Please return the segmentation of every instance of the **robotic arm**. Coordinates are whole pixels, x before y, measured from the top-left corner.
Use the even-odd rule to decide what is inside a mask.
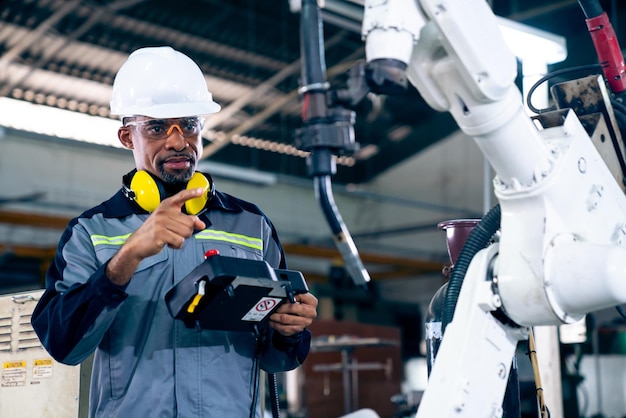
[[[485,0],[370,0],[365,2],[363,29],[368,64],[398,62],[397,67],[406,66],[407,77],[433,109],[450,112],[462,131],[474,139],[496,173],[493,183],[501,209],[501,240],[478,252],[469,266],[452,320],[447,327],[417,417],[502,417],[502,400],[517,341],[527,338],[530,326],[575,323],[587,313],[626,303],[626,198],[574,112],[566,109],[531,120],[525,112],[521,95],[514,83],[517,69],[515,58],[504,42],[495,18]]]

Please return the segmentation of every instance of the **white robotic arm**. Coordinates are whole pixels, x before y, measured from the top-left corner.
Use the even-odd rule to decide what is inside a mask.
[[[367,60],[381,59],[385,50],[380,41],[384,34],[393,39],[393,43],[388,42],[386,48],[393,44],[391,57],[401,56],[394,51],[406,49],[407,44],[412,46],[412,54],[408,61],[407,76],[429,105],[438,111],[449,111],[463,131],[474,138],[493,166],[501,181],[515,187],[517,183],[532,184],[545,177],[551,168],[550,153],[523,109],[521,95],[514,83],[517,69],[516,58],[505,44],[493,14],[485,1],[421,1],[420,13],[408,13],[415,8],[415,0],[391,0],[382,2],[373,1],[377,7],[372,7],[368,1],[365,5],[364,26]],[[389,19],[371,17],[370,14],[391,11],[402,8],[408,16],[414,16],[417,20],[411,23],[410,30],[404,31],[399,26],[383,25],[366,30],[365,22],[385,22]],[[418,31],[419,35],[411,39],[397,34],[412,33]],[[369,39],[373,37],[375,41],[372,46]],[[387,5],[384,9],[379,3]]]
[[[544,325],[574,322],[586,313],[623,303],[626,299],[625,269],[615,262],[625,252],[626,198],[574,113],[562,111],[561,124],[547,127],[535,126],[524,110],[521,95],[515,84],[515,58],[505,45],[495,19],[486,2],[480,0],[424,1],[420,5],[431,19],[422,28],[419,42],[414,47],[408,70],[409,79],[433,108],[450,112],[462,130],[474,139],[496,172],[494,188],[502,209],[502,222],[498,269],[499,289],[507,315],[520,325]],[[594,253],[595,259],[576,256]]]
[[[524,111],[521,94],[514,83],[517,69],[515,58],[504,42],[495,17],[484,0],[366,0],[363,31],[368,59],[383,59],[387,47],[380,39],[394,35],[398,44],[389,58],[403,60],[403,52],[410,45],[412,53],[406,62],[408,78],[432,108],[450,112],[463,132],[474,139],[496,173],[493,183],[501,208],[501,236],[499,242],[480,252],[472,261],[459,296],[454,318],[447,328],[417,416],[421,418],[442,417],[501,417],[502,399],[517,341],[526,338],[529,326],[573,323],[592,311],[626,303],[626,198],[573,111],[560,111],[555,124],[536,126]],[[501,309],[517,326],[503,324],[490,313]],[[412,20],[385,17],[397,10],[405,10]]]

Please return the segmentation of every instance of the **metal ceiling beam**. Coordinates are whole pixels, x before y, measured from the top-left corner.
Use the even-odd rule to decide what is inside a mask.
[[[255,66],[273,70],[284,67],[284,62],[252,52],[230,46],[198,36],[154,24],[141,20],[126,16],[120,15],[112,22],[115,27],[120,27],[129,32],[142,37],[151,36],[165,40],[167,44],[184,45],[194,50],[216,56],[225,57],[233,61],[245,64],[254,63]]]
[[[276,100],[269,106],[237,126],[236,128],[226,133],[225,137],[230,138],[235,135],[240,135],[245,133],[266,120],[274,114],[281,110],[285,106],[292,101],[298,99],[299,95],[298,90],[294,90],[281,98],[281,99]],[[328,77],[332,77],[337,74],[347,71],[353,64],[355,59],[363,55],[364,48],[359,48],[359,49],[347,57],[340,63],[330,68],[327,72]]]
[[[198,52],[216,54],[237,62],[246,63],[253,62],[255,66],[262,67],[269,70],[284,69],[284,62],[279,61],[247,51],[231,47],[196,36],[191,35],[174,29],[170,29],[122,15],[118,15],[109,23],[113,27],[122,28],[127,31],[138,35],[145,36],[151,34],[168,42],[189,45]],[[44,51],[45,57],[41,59],[17,80],[7,83],[0,91],[0,95],[6,96],[10,94],[11,90],[31,77],[36,69],[43,66],[49,59],[86,32],[100,17],[104,12],[114,11],[132,6],[146,0],[121,0],[116,3],[110,5],[106,8],[100,8],[97,14],[90,13],[91,17],[58,47],[48,49]],[[39,39],[60,20],[74,9],[68,8],[69,4],[64,8],[63,13],[58,12],[58,17],[54,19],[48,19],[46,24],[42,24],[31,34],[22,38],[30,41],[20,43],[20,48],[15,48],[4,58],[0,57],[0,63],[4,61],[6,66],[10,65],[11,60],[27,49]],[[81,2],[76,0],[73,4],[76,8]],[[245,96],[249,96],[249,92]]]
[[[16,80],[10,81],[0,90],[0,97],[7,96],[15,86],[22,83],[38,68],[42,68],[45,63],[53,56],[84,34],[96,24],[101,22],[104,16],[108,15],[124,8],[131,7],[146,0],[119,0],[104,7],[97,7],[95,12],[89,14],[89,18],[75,30],[65,37],[62,42],[55,47],[46,49],[44,56],[33,65],[31,66],[29,71]],[[74,10],[82,1],[78,0],[71,3],[72,7],[66,6],[62,8],[50,18],[40,24],[33,34],[32,39],[18,52],[13,52],[8,58],[4,66],[8,65],[16,56],[31,45],[35,41],[41,37],[65,16]]]
[[[12,48],[0,57],[0,71],[2,71],[18,56],[38,40],[49,30],[61,20],[79,6],[82,0],[75,0],[70,2],[64,2],[62,7],[59,9],[47,19],[40,23],[40,25],[23,38]]]

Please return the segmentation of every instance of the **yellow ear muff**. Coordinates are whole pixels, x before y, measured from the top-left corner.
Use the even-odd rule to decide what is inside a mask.
[[[151,175],[147,171],[140,170],[134,174],[130,183],[130,188],[135,194],[134,199],[140,207],[148,212],[152,212],[157,208],[161,201],[161,194],[158,185]]]
[[[199,172],[195,172],[191,179],[187,183],[186,189],[202,188],[206,191],[203,194],[196,198],[191,199],[186,201],[185,205],[185,209],[186,213],[191,215],[195,215],[202,211],[205,207],[209,198],[211,192],[212,184],[206,176]]]

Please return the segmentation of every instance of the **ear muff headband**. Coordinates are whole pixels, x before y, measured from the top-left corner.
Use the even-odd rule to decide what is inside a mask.
[[[126,196],[131,200],[135,201],[141,208],[150,213],[156,209],[162,200],[166,198],[166,193],[160,181],[148,172],[144,170],[138,170],[132,177],[129,183],[124,185]],[[203,211],[210,199],[214,194],[213,182],[211,176],[196,171],[187,184],[186,189],[202,188],[206,191],[201,196],[185,201],[184,209],[187,214],[195,215]]]

